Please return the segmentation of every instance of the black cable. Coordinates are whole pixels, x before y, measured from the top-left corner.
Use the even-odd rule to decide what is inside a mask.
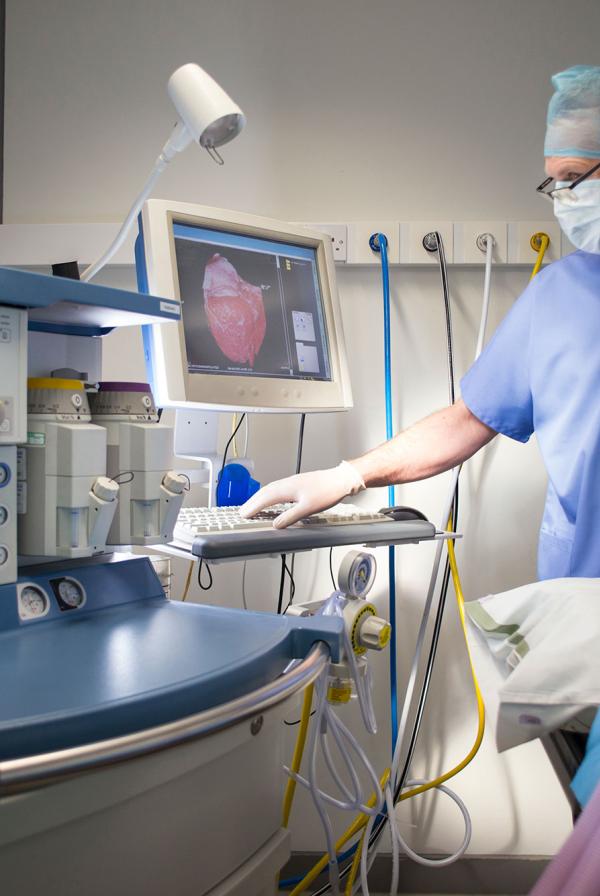
[[[287,567],[285,554],[281,554],[281,570],[279,591],[277,609],[277,614],[281,615],[283,607],[283,596],[285,584],[286,571]]]
[[[293,571],[293,556],[292,558],[292,568],[290,569],[287,564],[287,559],[284,561],[285,571],[290,580],[290,591],[288,603],[283,611],[283,615],[285,615],[291,605],[292,605],[296,589]],[[283,557],[287,557],[287,555],[283,555]]]
[[[292,722],[286,721],[288,720],[283,720],[284,725],[291,727],[295,726],[301,723],[302,719],[298,719],[298,720]],[[314,710],[310,712],[310,717],[314,716],[318,710]]]
[[[243,413],[240,418],[225,447],[222,463],[217,479],[217,486],[219,485],[224,468],[226,464],[227,456],[230,446],[238,432],[247,414]]]
[[[448,367],[448,373],[450,404],[454,404],[455,400],[454,365],[453,356],[453,341],[449,287],[447,267],[444,246],[442,237],[439,232],[435,232],[437,246],[438,260],[441,280],[445,313]]]
[[[300,426],[298,440],[297,456],[296,465],[296,474],[300,474],[301,467],[303,448],[304,435],[304,431],[306,419],[306,414],[302,413],[300,417]]]
[[[132,471],[123,471],[112,477],[111,481],[112,481],[119,485],[129,484],[133,481],[135,477],[135,473]],[[122,479],[120,478],[128,475],[129,479]]]
[[[395,803],[397,803],[404,787],[413,758],[417,740],[421,725],[433,671],[433,661],[430,662],[430,657],[435,660],[447,596],[451,572],[449,561],[446,560],[439,601],[435,619],[427,665],[411,734],[411,739],[400,778],[394,796]]]
[[[329,552],[329,567],[330,575],[332,583],[334,590],[337,590],[337,585],[333,569],[333,545]]]
[[[301,468],[304,438],[304,433],[306,418],[306,413],[300,414],[300,425],[298,439],[296,465],[295,473],[299,475]],[[295,567],[295,554],[293,554],[291,561],[291,572],[288,568],[288,573],[290,580],[290,588],[289,599],[284,614],[293,602],[295,591],[294,573]],[[287,554],[286,559],[287,562]]]
[[[204,559],[200,559],[198,567],[197,581],[200,588],[204,591],[208,591],[212,588],[213,584],[213,579],[212,572],[209,565]],[[202,573],[204,569],[206,569],[208,580],[207,584],[202,584]]]

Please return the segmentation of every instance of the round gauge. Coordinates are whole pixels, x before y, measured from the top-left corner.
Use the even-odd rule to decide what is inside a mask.
[[[341,563],[338,574],[338,582],[340,590],[353,597],[364,597],[370,591],[375,579],[377,567],[375,558],[371,553],[356,551],[351,551],[346,554]]]
[[[9,556],[8,549],[4,546],[0,544],[0,566],[4,565],[8,562]]]
[[[11,474],[10,467],[6,464],[0,462],[0,487],[7,485],[11,478]]]
[[[4,505],[0,505],[0,526],[2,526],[7,522],[8,518],[8,510]]]
[[[152,402],[151,398],[147,395],[146,395],[142,397],[142,402],[144,406],[144,407],[149,408],[152,406]]]
[[[84,603],[85,595],[82,586],[76,581],[72,579],[63,579],[58,583],[57,588],[58,595],[64,604],[71,608],[78,608]]]
[[[31,585],[26,585],[21,591],[19,597],[19,614],[22,619],[31,619],[40,617],[46,614],[49,608],[49,604],[46,594],[38,587]]]

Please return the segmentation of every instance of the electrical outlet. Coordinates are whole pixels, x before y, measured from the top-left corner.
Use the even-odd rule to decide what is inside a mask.
[[[513,222],[508,224],[508,262],[514,264],[535,264],[537,250],[532,247],[531,242],[532,237],[538,233],[546,233],[550,238],[550,243],[544,257],[544,264],[554,261],[561,257],[561,232],[558,223],[550,221],[530,221],[526,222]]]
[[[436,231],[440,233],[443,242],[446,259],[448,263],[453,263],[453,222],[425,221],[423,222],[400,223],[400,262],[404,264],[437,264],[437,253],[427,251],[423,245],[423,239],[426,234]]]
[[[369,244],[370,237],[377,233],[383,233],[388,239],[388,263],[393,264],[399,263],[399,235],[397,222],[381,221],[372,221],[370,222],[353,222],[348,225],[348,253],[347,260],[349,264],[368,265],[380,265],[380,254],[372,249]]]
[[[486,252],[480,248],[477,241],[479,237],[489,233],[494,239],[492,257],[494,263],[506,263],[508,246],[508,230],[506,222],[496,221],[471,221],[454,223],[454,264],[485,264]]]
[[[302,226],[327,235],[331,237],[333,257],[335,262],[343,263],[347,261],[347,251],[348,229],[346,224],[340,223],[299,222],[298,222]]]

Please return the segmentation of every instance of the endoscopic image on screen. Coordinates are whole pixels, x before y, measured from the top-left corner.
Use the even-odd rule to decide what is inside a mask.
[[[176,237],[175,246],[189,371],[232,373],[246,372],[262,375],[289,376],[291,372],[276,259],[272,254],[251,252],[228,246],[222,247]]]
[[[199,229],[197,238],[175,232],[175,247],[188,366],[189,372],[326,380],[330,378],[329,362],[319,287],[315,272],[315,261],[308,250],[299,250],[285,244],[263,243],[249,239],[246,245],[231,245],[232,237],[225,234],[221,244],[218,234]]]

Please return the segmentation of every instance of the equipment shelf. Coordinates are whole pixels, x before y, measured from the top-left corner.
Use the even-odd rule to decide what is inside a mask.
[[[28,309],[29,330],[84,336],[104,336],[116,327],[175,321],[180,319],[180,305],[178,301],[82,281],[6,267],[0,267],[0,304]]]

